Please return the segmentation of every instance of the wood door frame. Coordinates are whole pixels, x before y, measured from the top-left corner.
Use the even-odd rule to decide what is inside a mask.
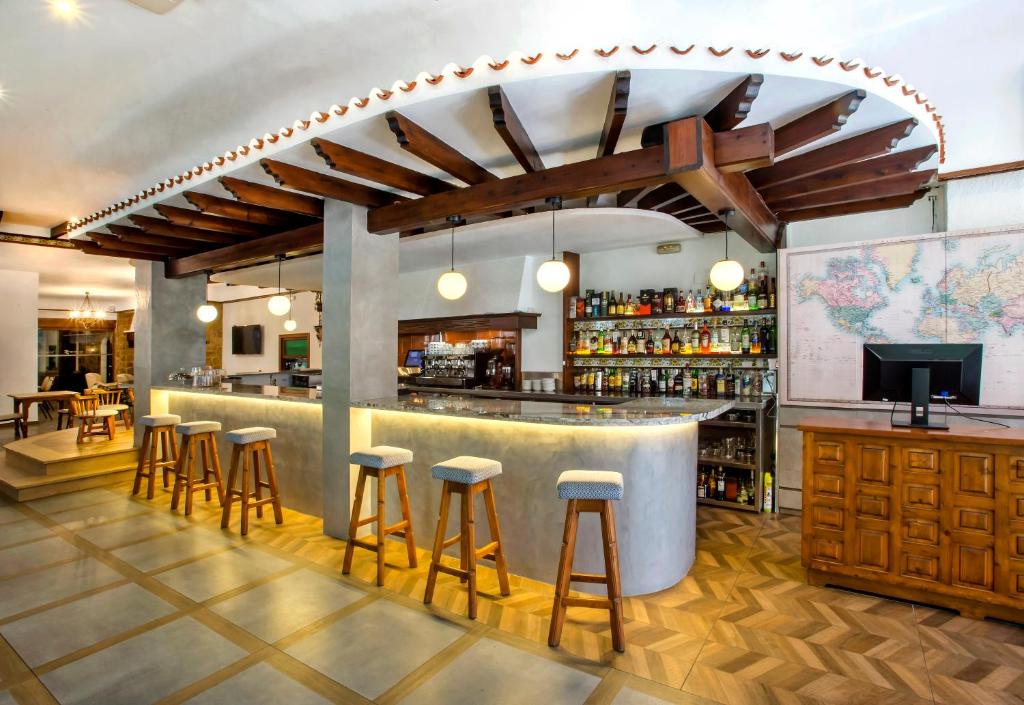
[[[289,333],[279,334],[278,356],[279,366],[279,370],[286,370],[285,364],[284,345],[286,341],[293,340],[305,340],[307,344],[307,352],[306,359],[308,368],[310,361],[310,354],[311,348],[310,333]]]

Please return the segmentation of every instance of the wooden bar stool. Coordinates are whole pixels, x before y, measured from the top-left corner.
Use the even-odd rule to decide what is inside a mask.
[[[228,528],[232,503],[237,498],[241,504],[241,535],[247,535],[250,510],[255,509],[258,518],[262,518],[264,504],[272,503],[276,524],[283,524],[283,518],[275,470],[269,440],[276,438],[276,429],[264,427],[251,427],[225,432],[225,439],[233,444],[231,462],[227,484],[225,488],[221,527]],[[266,481],[260,480],[261,454],[263,470],[266,476]],[[235,488],[239,469],[242,475],[239,489]],[[261,491],[265,488],[270,491],[270,496],[264,498]],[[252,486],[254,491],[250,492],[249,479],[251,473],[253,481]]]
[[[623,480],[620,472],[572,470],[561,473],[557,483],[559,498],[568,501],[564,532],[548,641],[550,646],[559,646],[567,606],[589,607],[609,610],[613,648],[619,652],[624,652],[625,644],[621,599],[621,588],[614,516],[612,502],[623,498]],[[572,573],[579,514],[591,511],[600,515],[604,551],[605,575]],[[604,583],[607,588],[607,599],[592,597],[573,597],[569,595],[570,585],[573,581],[591,583]]]
[[[438,572],[443,572],[460,578],[460,582],[468,582],[468,617],[475,620],[477,611],[476,562],[482,558],[495,560],[501,596],[510,595],[507,565],[502,544],[491,479],[502,472],[501,462],[469,456],[460,456],[432,466],[432,478],[443,480],[439,516],[424,599],[425,605],[432,602]],[[476,547],[475,532],[474,499],[477,493],[483,493],[490,532],[491,542],[480,548]],[[445,538],[452,493],[461,495],[460,533],[450,538]],[[460,543],[460,569],[452,568],[441,563],[443,550],[456,543]]]
[[[377,446],[352,453],[349,462],[360,466],[351,515],[342,571],[343,575],[350,573],[355,546],[377,553],[377,586],[383,585],[385,558],[385,538],[390,535],[396,535],[405,539],[410,569],[418,566],[404,469],[404,465],[413,462],[413,452],[402,448],[386,446]],[[395,475],[403,520],[391,526],[386,526],[386,479]],[[367,478],[376,478],[377,513],[365,518],[360,517]],[[376,522],[376,543],[372,544],[357,538],[358,527]]]
[[[172,414],[147,415],[140,418],[139,423],[143,426],[144,430],[137,469],[131,495],[138,495],[143,478],[148,478],[147,499],[154,499],[154,479],[158,471],[162,470],[164,488],[169,487],[169,476],[173,474],[178,457],[174,436],[175,426],[181,422],[180,416]],[[158,458],[158,450],[162,450],[162,455]]]
[[[177,510],[182,490],[185,492],[185,516],[192,514],[193,493],[198,490],[204,490],[206,502],[212,501],[212,490],[216,489],[218,502],[223,506],[224,502],[224,492],[215,434],[221,430],[221,423],[213,421],[193,421],[176,425],[176,432],[181,435],[181,443],[175,470],[174,487],[171,504],[171,511]],[[202,476],[194,476],[197,455],[201,455]]]

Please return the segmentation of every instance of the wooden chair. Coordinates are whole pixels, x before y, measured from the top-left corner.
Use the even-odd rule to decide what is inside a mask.
[[[559,498],[568,500],[566,518],[548,640],[549,645],[554,647],[559,645],[568,606],[589,607],[609,610],[613,649],[624,652],[625,642],[621,598],[621,588],[614,516],[612,502],[621,499],[623,495],[622,475],[618,472],[573,470],[561,473],[557,483]],[[600,515],[604,551],[605,575],[572,573],[579,514],[591,511]],[[607,599],[569,596],[572,581],[605,584],[607,588]]]
[[[443,480],[439,518],[434,540],[432,556],[423,604],[431,604],[438,574],[442,572],[460,578],[460,582],[468,582],[468,617],[475,620],[477,612],[477,561],[482,558],[495,560],[501,596],[510,595],[507,565],[502,544],[491,479],[502,472],[501,462],[469,456],[460,456],[432,466],[432,478]],[[480,548],[476,548],[474,498],[479,493],[483,494],[490,532],[491,542]],[[445,538],[452,493],[461,495],[460,533],[450,538]],[[441,564],[442,550],[456,543],[460,543],[460,569]]]
[[[224,437],[233,444],[231,463],[225,493],[221,527],[228,529],[232,504],[237,500],[241,505],[241,536],[248,534],[249,512],[255,509],[258,518],[262,518],[264,504],[272,504],[276,523],[283,524],[283,518],[275,470],[271,451],[270,440],[276,437],[276,429],[263,427],[250,427],[227,432]],[[261,491],[265,488],[269,490],[271,496],[263,498]],[[267,479],[260,480],[261,456],[263,470]],[[239,489],[234,488],[240,470],[241,481]],[[251,473],[254,491],[250,492],[249,483]]]
[[[181,422],[180,416],[172,414],[142,416],[139,421],[144,430],[136,473],[131,494],[136,495],[140,492],[143,479],[148,479],[147,498],[153,500],[155,478],[158,472],[162,472],[164,489],[170,487],[169,478],[173,476],[178,459],[178,454],[175,442],[175,426]]]
[[[174,487],[171,504],[171,511],[177,510],[182,491],[185,493],[185,516],[192,514],[193,495],[196,490],[204,490],[206,502],[213,500],[211,490],[216,489],[218,502],[223,506],[224,502],[224,491],[215,433],[221,430],[221,423],[212,421],[194,421],[176,425],[176,430],[181,436],[181,443],[175,468]],[[196,456],[201,454],[202,476],[195,475]]]
[[[405,449],[387,446],[378,446],[352,453],[349,462],[360,466],[351,515],[342,571],[343,575],[350,573],[354,550],[358,547],[375,552],[377,556],[377,586],[383,585],[385,558],[385,541],[387,536],[396,535],[405,539],[410,569],[418,566],[404,469],[404,465],[413,462],[413,452]],[[390,526],[386,526],[386,479],[393,475],[396,479],[403,521]],[[365,518],[360,517],[367,478],[376,478],[377,513]],[[372,544],[356,537],[359,527],[373,523],[377,524],[376,543]]]
[[[99,408],[116,411],[118,417],[122,422],[126,430],[132,430],[131,409],[127,404],[122,403],[121,396],[121,391],[117,389],[110,390],[97,387],[96,389],[87,390],[86,394],[97,397],[99,401]]]
[[[71,415],[79,424],[77,442],[82,443],[87,437],[105,436],[110,440],[114,440],[115,434],[115,419],[119,412],[109,409],[100,409],[98,397],[91,395],[78,395],[70,400]]]

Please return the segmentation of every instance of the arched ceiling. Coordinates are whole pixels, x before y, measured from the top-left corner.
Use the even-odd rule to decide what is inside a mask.
[[[0,4],[0,25],[6,29],[0,48],[0,155],[0,210],[6,211],[5,221],[49,225],[94,211],[300,116],[421,71],[439,72],[446,61],[470,62],[482,54],[498,57],[542,47],[590,47],[653,43],[753,47],[853,58],[904,76],[938,105],[949,134],[947,170],[1024,158],[1024,107],[1019,86],[1021,63],[1015,32],[1023,20],[1021,3],[910,0],[899,4],[876,1],[831,8],[810,2],[622,2],[554,3],[529,0],[501,4],[454,0],[341,4],[327,0],[286,3],[253,0],[185,1],[169,14],[155,15],[122,0],[83,1],[84,19],[69,27],[52,20],[43,1],[24,0]],[[533,117],[538,148],[555,142],[544,135],[547,127],[577,119],[554,102]],[[571,110],[580,110],[581,136],[594,133],[587,101],[603,102],[583,84]],[[485,161],[495,148],[493,133],[484,130],[472,145]],[[449,106],[472,120],[480,105]],[[572,159],[572,145],[562,145],[564,159]],[[372,141],[378,125],[359,138]],[[507,167],[497,159],[492,166],[496,173]]]

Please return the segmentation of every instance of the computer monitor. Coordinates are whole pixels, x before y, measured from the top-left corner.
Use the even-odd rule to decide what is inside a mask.
[[[408,367],[423,368],[423,361],[424,349],[411,349],[407,351],[405,359],[404,366]]]
[[[909,421],[893,421],[894,426],[946,428],[945,423],[929,422],[929,401],[937,400],[956,405],[978,405],[980,401],[980,384],[983,346],[979,344],[864,344],[864,355],[862,398],[869,401],[906,402],[911,404]]]

